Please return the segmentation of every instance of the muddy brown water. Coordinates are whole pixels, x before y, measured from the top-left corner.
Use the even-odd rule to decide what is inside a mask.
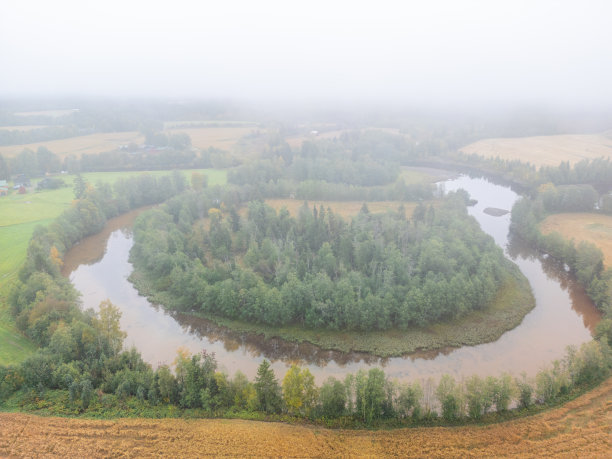
[[[522,372],[532,375],[556,359],[562,358],[568,345],[578,345],[591,339],[591,331],[600,318],[600,314],[581,288],[562,266],[508,240],[509,214],[495,217],[482,212],[489,207],[510,210],[518,196],[509,188],[485,180],[463,176],[442,182],[441,187],[446,191],[464,188],[479,202],[468,210],[479,222],[483,230],[492,236],[530,281],[537,306],[527,314],[520,325],[492,343],[416,353],[401,357],[381,359],[364,353],[346,353],[324,350],[307,343],[292,343],[277,339],[264,339],[258,336],[240,334],[199,318],[177,313],[171,314],[140,296],[128,279],[133,269],[128,259],[132,243],[130,228],[138,212],[132,212],[110,221],[102,232],[83,241],[65,255],[64,273],[82,294],[83,307],[95,309],[102,300],[109,299],[122,310],[121,326],[127,332],[126,347],[135,346],[153,367],[163,363],[172,364],[179,348],[185,348],[194,353],[204,349],[215,354],[220,368],[231,374],[239,370],[252,379],[263,358],[270,360],[278,376],[282,377],[289,366],[295,362],[309,368],[319,383],[330,376],[341,377],[348,373],[354,373],[361,368],[382,367],[389,376],[402,380],[422,380],[447,373],[459,378],[477,374],[482,376],[499,374],[506,371],[518,376]]]

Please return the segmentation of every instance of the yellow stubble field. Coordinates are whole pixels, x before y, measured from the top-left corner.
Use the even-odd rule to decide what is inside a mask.
[[[131,142],[138,144],[144,142],[144,137],[138,132],[133,131],[131,132],[107,133],[100,133],[57,140],[53,140],[28,144],[5,146],[0,147],[0,154],[6,158],[15,157],[26,148],[36,151],[40,146],[44,146],[61,158],[70,155],[75,155],[77,158],[84,154],[92,154],[114,150]]]
[[[592,159],[602,157],[612,157],[612,131],[604,134],[582,135],[562,135],[515,138],[495,138],[481,140],[461,148],[460,151],[469,154],[477,154],[486,157],[499,157],[508,160],[518,160],[540,166],[556,166],[565,161],[574,164],[584,159]]]
[[[84,154],[93,154],[115,150],[121,146],[131,143],[142,144],[145,140],[142,134],[133,130],[128,132],[101,133],[56,140],[0,147],[0,154],[6,158],[14,157],[26,148],[36,151],[37,147],[44,146],[61,158],[72,154],[78,157]],[[251,127],[199,127],[197,128],[177,128],[163,131],[167,134],[178,133],[186,133],[190,136],[193,146],[200,149],[205,149],[212,147],[234,152],[238,150],[240,140],[255,129]]]
[[[582,240],[590,242],[594,244],[601,249],[604,255],[604,264],[609,267],[612,266],[612,216],[603,215],[591,213],[562,213],[548,216],[540,225],[540,229],[545,235],[555,231],[562,235],[566,239],[574,239],[576,243]]]

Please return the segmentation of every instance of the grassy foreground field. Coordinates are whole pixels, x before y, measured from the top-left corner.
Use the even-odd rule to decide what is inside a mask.
[[[39,417],[25,414],[0,413],[0,456],[17,457],[189,457],[217,456],[266,457],[451,457],[609,457],[612,450],[612,379],[608,379],[597,388],[562,406],[534,416],[491,425],[479,426],[412,428],[387,431],[347,430],[331,430],[319,427],[236,420],[136,419],[121,419],[106,421]]]
[[[514,138],[497,138],[481,140],[461,148],[460,151],[469,154],[477,154],[486,157],[498,157],[508,160],[518,160],[540,166],[544,165],[555,166],[564,161],[568,161],[573,164],[584,159],[592,159],[602,157],[612,157],[612,133],[598,135],[563,135]]]
[[[612,216],[590,213],[563,213],[551,215],[540,224],[540,229],[544,234],[548,234],[552,232],[557,232],[567,239],[573,239],[577,242],[583,240],[593,243],[601,249],[604,255],[604,264],[609,267],[612,266]]]

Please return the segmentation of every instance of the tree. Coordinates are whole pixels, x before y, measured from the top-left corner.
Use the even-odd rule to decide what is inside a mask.
[[[316,395],[316,387],[314,383],[314,377],[307,368],[302,370],[296,365],[292,365],[288,372],[286,373],[282,384],[283,396],[288,412],[293,415],[301,414],[308,416],[315,403]]]
[[[459,388],[451,375],[443,375],[440,380],[436,391],[436,395],[441,405],[443,418],[448,421],[453,421],[459,418],[461,411],[461,402]]]
[[[259,409],[267,413],[279,413],[282,407],[281,388],[268,361],[265,358],[258,368],[257,375],[255,379],[255,389],[259,406]]]
[[[355,380],[356,386],[356,408],[359,415],[365,423],[370,423],[374,420],[379,419],[383,416],[387,397],[385,389],[386,378],[384,372],[378,368],[372,368],[367,373],[363,370],[359,371]]]
[[[51,337],[49,347],[53,353],[57,356],[60,362],[68,362],[73,360],[76,356],[77,344],[71,332],[70,328],[66,326],[62,321],[57,328]]]
[[[74,180],[74,184],[73,187],[75,199],[82,199],[84,196],[87,189],[87,183],[79,172],[77,174]]]
[[[121,311],[108,300],[106,300],[100,303],[98,315],[93,321],[94,328],[97,330],[102,341],[100,343],[101,347],[112,355],[118,354],[121,350],[123,345],[123,341],[127,335],[125,332],[120,329],[120,325]]]
[[[163,365],[157,368],[156,374],[157,384],[159,394],[164,402],[169,403],[176,403],[177,389],[176,379],[167,365]]]
[[[323,384],[320,389],[319,399],[321,404],[321,415],[327,418],[333,418],[341,416],[345,414],[346,410],[347,395],[345,385],[340,381],[330,376]]]
[[[416,418],[420,416],[421,410],[420,401],[423,395],[423,390],[421,386],[417,381],[412,384],[404,384],[399,387],[399,394],[397,400],[397,410],[399,416],[404,417],[411,415]]]
[[[199,191],[207,187],[208,181],[208,177],[205,175],[198,172],[192,172],[191,177],[191,185],[194,190]]]
[[[10,176],[8,165],[1,154],[0,155],[0,180],[8,180]]]

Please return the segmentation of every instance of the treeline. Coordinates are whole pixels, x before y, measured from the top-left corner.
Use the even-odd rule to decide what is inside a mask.
[[[569,348],[564,359],[541,371],[532,380],[525,377],[515,378],[506,373],[498,377],[473,376],[459,381],[446,374],[436,382],[432,379],[409,383],[392,380],[379,368],[363,369],[342,379],[330,377],[318,386],[309,370],[292,364],[280,382],[266,359],[260,364],[253,382],[238,370],[232,377],[219,370],[214,354],[203,352],[193,355],[180,350],[172,368],[164,364],[153,370],[135,349],[120,351],[124,335],[118,329],[119,312],[109,303],[102,303],[99,313],[77,329],[61,324],[53,334],[49,345],[18,366],[0,367],[0,403],[19,404],[27,409],[43,409],[53,414],[66,415],[84,413],[98,416],[145,415],[150,417],[188,415],[261,419],[305,419],[334,426],[428,425],[502,419],[513,409],[528,412],[536,405],[550,405],[600,381],[609,375],[612,354],[608,344],[604,339]]]
[[[567,162],[563,162],[557,167],[544,166],[540,169],[540,173],[544,182],[551,182],[557,185],[584,184],[590,184],[600,193],[606,193],[612,189],[612,161],[608,158],[604,157],[590,160],[586,159],[576,163],[573,167]]]
[[[72,173],[102,171],[135,171],[210,168],[225,168],[236,165],[236,159],[227,152],[211,147],[205,150],[199,151],[190,149],[180,150],[172,148],[155,149],[134,147],[134,150],[119,150],[94,154],[83,154],[79,159],[74,155],[68,155],[62,159],[56,154],[45,147],[39,147],[36,151],[25,149],[15,157],[6,159],[0,155],[0,179],[8,180],[12,175],[23,174],[29,177],[36,177],[66,171]]]
[[[177,149],[169,147],[161,149],[136,148],[132,151],[126,150],[119,150],[94,154],[83,154],[79,160],[74,156],[66,158],[66,171],[90,171],[151,170],[176,169],[207,168],[225,168],[236,165],[236,160],[228,152],[211,147],[205,150]]]
[[[348,162],[337,168],[326,166],[327,161],[320,164],[320,171],[327,170],[326,174],[295,174],[291,167],[287,168],[283,161],[275,160],[261,160],[242,165],[228,171],[228,182],[235,185],[252,187],[257,198],[286,198],[290,197],[306,200],[348,200],[381,201],[391,200],[406,201],[418,201],[432,198],[436,187],[431,183],[405,183],[404,179],[398,176],[399,168],[380,165],[370,167],[374,174],[369,178],[367,169],[357,162]],[[344,171],[346,174],[333,177],[339,171]],[[376,173],[377,168],[380,174],[376,180]],[[360,170],[359,174],[355,174],[353,170]],[[317,168],[316,162],[311,167]],[[385,183],[379,186],[376,182]]]
[[[59,173],[62,169],[62,162],[57,155],[45,147],[40,146],[36,151],[29,149],[25,149],[14,158],[4,159],[0,154],[0,179],[10,179],[11,175],[24,174],[30,177],[41,176],[47,173]]]
[[[492,158],[486,158],[480,155],[457,152],[444,155],[444,157],[500,178],[517,184],[528,190],[530,194],[536,194],[539,187],[550,182],[556,186],[569,185],[590,185],[598,195],[605,195],[612,190],[612,161],[608,158],[585,159],[571,166],[568,162],[562,162],[557,166],[542,166],[538,169],[534,165],[516,160],[505,160],[498,157]]]
[[[283,179],[298,182],[313,181],[360,186],[381,186],[391,184],[397,180],[400,172],[399,165],[408,163],[412,158],[424,156],[422,152],[415,151],[413,143],[408,141],[404,136],[376,130],[363,130],[344,133],[332,140],[327,139],[307,140],[302,143],[301,147],[293,149],[282,139],[274,139],[270,142],[262,160],[246,164],[228,174],[228,182],[238,184],[257,184],[273,182]]]
[[[561,205],[565,202],[571,209],[580,210],[581,203],[588,206],[592,192],[592,187],[582,187],[582,193],[576,192],[574,188],[549,186],[543,188],[534,200],[523,198],[516,202],[512,210],[510,228],[511,232],[542,252],[546,253],[563,264],[567,265],[577,278],[597,307],[608,314],[612,314],[612,269],[604,269],[602,251],[590,242],[582,241],[577,244],[573,240],[566,240],[559,233],[554,232],[544,236],[539,229],[539,223],[551,212],[556,212],[562,210],[569,210]]]
[[[134,227],[134,245],[130,256],[137,271],[144,275],[154,292],[164,294],[164,305],[184,310],[194,310],[238,320],[275,325],[296,324],[310,328],[353,329],[366,330],[423,325],[460,316],[471,310],[484,308],[490,304],[504,280],[514,271],[492,239],[481,231],[477,223],[466,211],[467,193],[450,193],[438,207],[419,205],[409,221],[403,209],[385,214],[371,215],[365,204],[358,216],[348,223],[328,208],[303,206],[295,219],[283,208],[279,213],[262,202],[252,201],[248,204],[248,217],[245,222],[234,209],[224,213],[215,207],[208,209],[209,229],[192,224],[202,213],[205,202],[191,197],[173,199],[165,206],[141,215]]]
[[[14,128],[10,130],[0,128],[0,145],[5,146],[35,143],[67,138],[83,135],[90,132],[84,132],[75,126],[42,126],[39,128],[20,130]]]
[[[56,330],[61,324],[69,330],[75,320],[91,325],[92,315],[80,311],[77,292],[67,279],[60,274],[63,254],[76,243],[85,237],[98,232],[104,227],[107,219],[125,212],[130,209],[164,201],[173,195],[182,192],[187,186],[183,175],[177,172],[169,176],[157,178],[145,174],[138,177],[118,181],[115,186],[116,195],[110,185],[102,183],[95,187],[85,184],[81,198],[75,200],[72,206],[46,227],[39,226],[35,229],[28,247],[26,263],[19,272],[19,278],[9,294],[8,302],[19,329],[27,336],[40,346],[48,346]]]

